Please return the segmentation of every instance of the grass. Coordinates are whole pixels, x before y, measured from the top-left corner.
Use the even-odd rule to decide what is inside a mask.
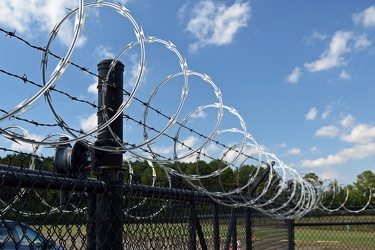
[[[312,249],[316,250],[323,249],[374,249],[375,243],[375,230],[364,230],[355,226],[345,227],[330,227],[320,226],[318,227],[295,227],[295,237],[296,249]],[[144,240],[161,241],[179,239],[187,240],[189,236],[189,223],[159,223],[149,224],[145,223],[143,224],[128,224],[124,225],[124,239],[131,239],[135,243]],[[73,225],[69,226],[64,225],[50,226],[46,225],[39,228],[44,235],[55,240],[57,244],[68,246],[73,243],[79,245],[86,234],[86,226]],[[256,226],[253,228],[256,238],[255,244],[259,244],[262,242],[270,242],[275,243],[283,241],[287,241],[287,233],[286,228],[280,227],[281,228]],[[200,225],[207,241],[212,241],[213,235],[213,225],[206,221]],[[241,223],[237,225],[238,235],[241,236],[241,241],[244,243],[246,237],[244,225]],[[220,223],[220,239],[224,240],[227,234],[228,224]]]
[[[374,249],[375,243],[375,232],[361,232],[353,230],[335,230],[329,229],[329,230],[309,228],[295,228],[295,234],[296,250],[300,245],[301,249],[308,246],[316,246],[316,249],[321,249],[324,247],[326,247],[322,249]]]

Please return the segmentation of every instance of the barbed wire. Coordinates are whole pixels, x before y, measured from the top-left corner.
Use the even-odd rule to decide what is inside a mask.
[[[39,91],[32,99],[23,101],[21,105],[9,111],[0,108],[0,112],[4,114],[0,121],[8,117],[37,126],[48,127],[59,127],[69,133],[68,139],[63,142],[48,135],[42,140],[31,139],[21,134],[14,133],[9,129],[0,127],[0,131],[7,139],[17,140],[35,145],[45,145],[57,147],[62,143],[84,141],[89,148],[111,152],[130,154],[141,159],[147,160],[150,167],[154,169],[152,162],[158,163],[167,173],[182,177],[196,189],[206,193],[218,202],[228,206],[241,207],[251,207],[277,218],[291,218],[300,217],[314,209],[326,209],[322,204],[325,189],[319,181],[313,180],[305,180],[293,169],[284,164],[277,156],[264,150],[246,130],[246,123],[236,110],[223,104],[222,95],[220,90],[208,75],[195,72],[187,67],[187,63],[173,43],[151,36],[146,36],[141,28],[123,5],[100,1],[84,4],[81,0],[79,7],[71,11],[53,28],[47,46],[43,47],[34,45],[16,34],[16,31],[10,31],[0,28],[5,35],[16,39],[31,48],[43,52],[42,63],[43,85],[29,80],[26,73],[21,76],[2,69],[0,71],[2,73],[37,87]],[[105,78],[99,76],[88,69],[75,63],[70,59],[85,21],[83,17],[85,10],[91,8],[109,7],[131,22],[136,36],[136,41],[130,43],[113,59],[108,73]],[[96,77],[103,90],[99,93],[98,98],[104,98],[108,87],[115,85],[109,81],[108,75],[112,72],[120,57],[132,50],[135,46],[139,46],[141,54],[134,86],[131,91],[121,89],[126,98],[112,116],[108,115],[109,107],[100,107],[94,103],[79,98],[57,89],[53,84],[65,73],[67,66],[71,65],[86,73]],[[166,77],[152,92],[148,101],[144,101],[135,96],[146,69],[145,58],[145,44],[156,43],[161,44],[177,57],[181,71]],[[68,97],[72,101],[82,103],[99,110],[103,113],[104,122],[90,131],[72,128],[58,113],[50,96],[51,91]],[[143,128],[143,139],[139,144],[125,142],[110,130],[117,147],[98,147],[89,140],[96,137],[97,133],[108,126],[118,117],[135,123]],[[178,118],[189,93],[189,76],[198,76],[213,89],[217,99],[215,103],[200,106],[191,112],[180,122]],[[184,78],[181,94],[181,98],[176,112],[171,116],[153,107],[150,103],[164,84],[179,76]],[[27,111],[27,107],[43,94],[54,116],[57,123],[52,124],[42,123],[19,117],[22,113]],[[66,55],[61,57],[51,52],[50,46],[59,32],[61,26],[71,18],[75,18],[73,39]],[[217,109],[217,120],[211,132],[207,135],[199,132],[185,124],[196,114],[207,109]],[[209,173],[201,174],[202,170],[197,166],[194,173],[185,173],[178,165],[182,161],[193,158],[197,162],[202,158],[218,161],[216,169]],[[167,156],[157,152],[153,145],[162,136],[172,141],[173,157]],[[221,175],[229,168],[237,169],[237,181],[235,187],[230,188],[221,181]],[[158,129],[147,124],[149,110],[168,120],[164,128]],[[238,182],[242,167],[250,160],[258,162],[254,171],[249,174],[247,182],[243,184]],[[180,138],[183,129],[203,139],[203,143],[196,147],[190,146]],[[219,127],[225,112],[234,116],[239,122],[241,128],[231,128],[223,129]],[[143,120],[136,119],[126,113],[133,101],[140,103],[144,108]],[[233,145],[229,146],[215,138],[228,133],[240,135],[241,141]],[[266,168],[268,176],[263,177],[264,187],[250,194],[246,192],[260,177],[261,168]],[[49,78],[46,77],[47,59],[49,55],[59,60],[58,65]],[[222,155],[218,157],[213,157],[205,150],[211,143],[224,148]],[[211,190],[202,180],[217,180],[220,185],[220,190]],[[173,137],[166,132],[174,126],[178,126],[177,131]],[[176,163],[176,169],[172,169],[164,163]],[[231,198],[232,195],[240,195],[241,201]],[[182,148],[186,151],[180,155],[178,147]],[[148,131],[156,134],[150,137]],[[228,198],[224,203],[222,197]],[[341,204],[345,205],[346,200]]]

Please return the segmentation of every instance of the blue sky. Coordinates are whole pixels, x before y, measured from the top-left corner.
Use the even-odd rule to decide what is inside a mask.
[[[246,128],[260,146],[300,173],[314,172],[323,179],[336,179],[341,183],[350,184],[356,180],[356,176],[366,170],[375,171],[375,120],[372,110],[375,104],[374,63],[375,6],[372,1],[273,1],[269,0],[239,1],[173,1],[128,0],[121,1],[144,31],[146,36],[153,36],[173,43],[182,57],[186,59],[189,69],[199,74],[189,77],[189,94],[179,117],[179,122],[198,107],[218,102],[214,87],[200,78],[200,74],[207,74],[222,93],[224,105],[235,108],[246,123]],[[104,59],[114,57],[128,44],[136,40],[133,24],[110,8],[88,8],[84,29],[71,57],[72,61],[96,73],[96,63]],[[78,5],[78,1],[4,0],[0,4],[0,27],[12,31],[35,45],[44,47],[53,28],[70,10]],[[41,52],[28,47],[18,40],[0,35],[0,69],[19,75],[27,74],[28,79],[42,83]],[[140,99],[147,101],[151,93],[167,76],[181,71],[178,55],[158,42],[146,44],[147,69],[136,95]],[[73,128],[89,130],[95,126],[96,118],[95,110],[88,106],[70,100],[57,94],[52,94],[53,105],[61,117]],[[93,76],[70,67],[56,84],[57,88],[90,102],[96,102],[96,81]],[[0,82],[7,91],[1,91],[1,109],[9,110],[36,93],[39,89],[0,73]],[[184,76],[178,76],[162,87],[151,101],[152,106],[170,115],[175,113],[180,102]],[[194,114],[186,123],[198,131],[208,135],[216,123],[218,112],[216,108],[207,108]],[[132,90],[140,56],[140,46],[136,46],[119,59],[126,65],[125,76],[125,87]],[[46,123],[54,123],[54,118],[43,97],[33,104],[31,109],[19,117]],[[64,56],[72,38],[71,22],[66,22],[51,46],[51,52]],[[41,140],[49,134],[63,132],[56,128],[35,127],[13,119],[0,121],[2,128],[15,124],[26,128],[33,139]],[[126,121],[124,138],[131,143],[140,143],[143,139],[143,131],[134,123]],[[238,117],[226,110],[219,129],[241,128]],[[160,138],[153,146],[155,151],[167,155],[173,153],[173,145],[164,138]],[[228,145],[234,145],[243,139],[241,133],[224,133],[216,137]],[[137,120],[142,119],[144,109],[135,101],[126,112]],[[167,124],[156,115],[150,114],[147,120],[151,126],[160,130]],[[28,150],[28,146],[0,138],[1,146],[21,150]],[[193,146],[200,140],[196,136],[181,132],[181,139]],[[47,75],[51,74],[57,63],[56,59],[49,57]],[[173,136],[179,127],[175,126],[167,132]],[[50,149],[44,149],[43,154],[48,154]]]

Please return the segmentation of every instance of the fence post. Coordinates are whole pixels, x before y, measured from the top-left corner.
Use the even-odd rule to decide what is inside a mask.
[[[214,233],[213,231],[214,246],[214,250],[219,250],[220,248],[220,233],[219,216],[219,211],[218,213],[219,205],[216,203],[214,203],[213,206],[213,227]]]
[[[101,147],[118,147],[113,135],[122,140],[123,138],[123,117],[121,115],[108,126],[98,133],[98,138],[94,145],[99,148],[94,150],[92,162],[92,172],[97,176],[98,180],[104,182],[107,187],[103,193],[97,194],[95,218],[96,216],[96,249],[123,249],[123,223],[124,223],[122,202],[123,198],[123,168],[122,170],[123,157],[122,153],[109,152],[100,150]],[[98,127],[114,115],[123,101],[123,78],[124,66],[121,62],[117,62],[113,70],[108,74],[112,59],[101,61],[98,65],[98,105],[99,109],[97,114],[98,118]],[[104,117],[103,108],[107,113],[108,118]],[[108,76],[108,82],[102,82]]]
[[[225,245],[224,249],[229,249],[230,247],[231,241],[232,243],[232,247],[233,249],[237,249],[237,212],[236,208],[231,208],[230,222],[229,222]]]
[[[287,220],[288,230],[288,242],[289,248],[287,249],[292,250],[296,249],[295,248],[295,246],[294,242],[295,244],[294,233],[294,221],[293,219],[289,219]]]
[[[246,232],[246,249],[251,250],[252,248],[252,237],[253,239],[252,227],[251,212],[252,212],[251,208],[246,208],[245,210],[245,214]]]
[[[189,250],[196,250],[196,216],[195,205],[194,200],[190,202],[189,220]]]

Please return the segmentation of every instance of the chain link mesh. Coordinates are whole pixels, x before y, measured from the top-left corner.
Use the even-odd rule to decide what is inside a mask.
[[[12,154],[1,159],[0,172],[0,249],[15,249],[24,247],[34,249],[213,249],[373,249],[374,244],[375,218],[372,208],[357,214],[341,211],[336,213],[316,212],[295,220],[280,220],[269,217],[257,211],[247,208],[234,208],[218,204],[205,194],[192,190],[178,179],[165,176],[154,177],[124,171],[122,177],[123,184],[119,185],[115,182],[105,183],[92,177],[86,180],[72,179],[54,172],[53,158],[36,158],[26,154]],[[29,168],[32,161],[34,169]]]

